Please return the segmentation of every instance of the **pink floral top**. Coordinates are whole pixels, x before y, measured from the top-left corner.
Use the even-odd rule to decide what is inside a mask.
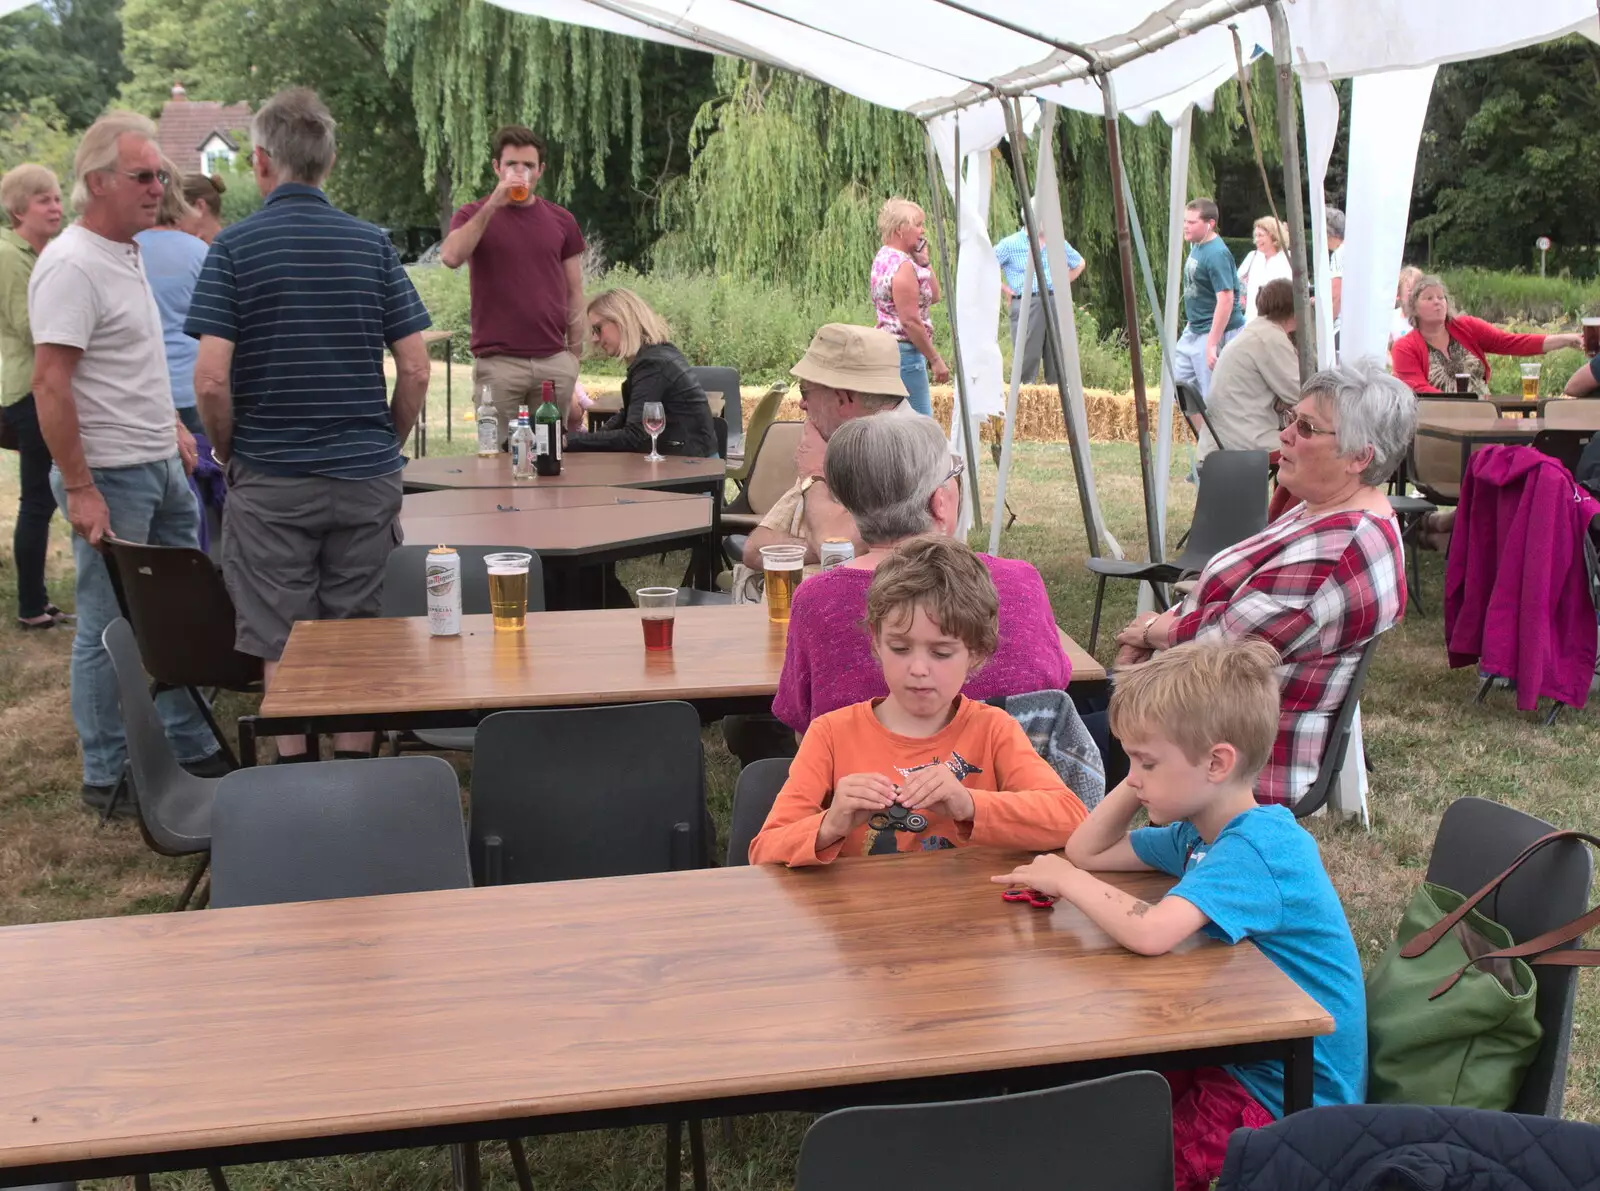
[[[918,300],[920,321],[931,338],[933,331],[929,311],[933,301],[932,270],[918,265],[908,254],[885,245],[877,253],[871,266],[870,291],[876,314],[876,328],[886,331],[902,342],[908,342],[892,293],[892,280],[903,262],[910,262],[918,281]]]

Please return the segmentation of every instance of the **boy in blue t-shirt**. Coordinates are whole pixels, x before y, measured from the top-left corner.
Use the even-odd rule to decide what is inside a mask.
[[[1077,828],[1062,855],[1043,855],[995,882],[1030,887],[1072,903],[1118,942],[1141,955],[1162,955],[1197,931],[1231,944],[1247,938],[1335,1019],[1335,1033],[1313,1040],[1315,1104],[1361,1103],[1366,1081],[1365,1000],[1361,964],[1341,903],[1321,863],[1316,843],[1284,806],[1257,806],[1252,783],[1270,756],[1279,725],[1278,656],[1268,643],[1250,638],[1242,642],[1196,641],[1158,652],[1150,662],[1119,672],[1110,705],[1110,725],[1132,762],[1129,776]],[[1283,1064],[1265,1061],[1172,1075],[1176,1186],[1203,1189],[1219,1174],[1228,1136],[1235,1127],[1263,1125],[1283,1115]],[[1091,871],[1144,871],[1154,869],[1180,878],[1168,894],[1153,906],[1098,879]],[[1159,826],[1128,830],[1141,806]]]

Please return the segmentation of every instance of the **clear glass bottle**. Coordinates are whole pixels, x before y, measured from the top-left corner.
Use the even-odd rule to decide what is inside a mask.
[[[499,421],[490,386],[486,384],[481,388],[480,400],[477,410],[477,453],[479,457],[494,457],[500,453],[500,430]]]
[[[509,446],[513,479],[532,479],[535,474],[534,447],[535,443],[533,431],[530,425],[527,405],[521,405],[519,409],[518,417],[510,436]]]

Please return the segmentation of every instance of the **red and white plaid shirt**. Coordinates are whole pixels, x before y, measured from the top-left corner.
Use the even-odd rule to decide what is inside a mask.
[[[1341,511],[1310,519],[1300,505],[1257,534],[1212,557],[1170,633],[1174,644],[1219,633],[1233,640],[1255,635],[1269,642],[1280,653],[1281,721],[1271,758],[1257,781],[1257,801],[1292,805],[1314,782],[1333,721],[1344,701],[1366,642],[1398,622],[1405,603],[1403,550],[1396,520],[1361,511]]]

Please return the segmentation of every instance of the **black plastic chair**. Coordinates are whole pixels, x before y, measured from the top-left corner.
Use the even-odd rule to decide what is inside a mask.
[[[214,820],[213,908],[221,908],[472,887],[461,817],[460,788],[453,768],[439,757],[418,756],[247,768],[226,776],[218,787]],[[513,1162],[521,1191],[533,1191],[525,1156],[518,1139],[509,1138]],[[476,1156],[456,1148],[454,1159],[463,1170],[477,1170]]]
[[[454,769],[440,757],[415,756],[246,768],[220,779],[212,821],[213,846],[212,907],[252,905],[471,887],[472,882],[462,826],[459,784]]]
[[[1194,420],[1199,419],[1219,450],[1228,450],[1227,446],[1217,434],[1209,416],[1208,408],[1205,399],[1196,387],[1186,382],[1176,382],[1174,386],[1174,395],[1180,411],[1189,422],[1192,429],[1196,429]]]
[[[740,373],[735,368],[716,366],[695,366],[688,369],[691,376],[705,393],[720,392],[724,397],[723,419],[731,432],[728,439],[722,441],[721,454],[725,461],[728,457],[728,440],[742,445],[744,435],[743,426]]]
[[[1465,894],[1473,893],[1506,868],[1529,843],[1555,829],[1551,824],[1505,805],[1471,796],[1454,801],[1442,816],[1429,861],[1425,880]],[[1593,868],[1591,851],[1580,841],[1560,841],[1539,851],[1477,909],[1506,928],[1518,944],[1580,917],[1588,908]],[[1511,1108],[1513,1112],[1560,1118],[1564,1096],[1576,990],[1577,969],[1542,966],[1537,969],[1536,1016],[1544,1031],[1540,1049]]]
[[[1150,582],[1156,591],[1158,603],[1164,604],[1158,585],[1171,583],[1202,570],[1214,555],[1265,528],[1268,503],[1268,453],[1264,451],[1218,451],[1208,454],[1200,467],[1195,513],[1184,550],[1172,560],[1160,563],[1098,558],[1086,559],[1087,568],[1098,577],[1089,646],[1090,653],[1095,650],[1107,578]]]
[[[1314,782],[1292,809],[1296,818],[1305,818],[1313,814],[1325,804],[1344,766],[1353,732],[1353,721],[1372,660],[1382,634],[1373,637],[1363,648],[1343,704],[1334,720]]]
[[[747,865],[750,845],[763,826],[789,773],[792,758],[769,758],[756,761],[744,767],[739,774],[733,799],[731,822],[725,862],[728,867]]]
[[[705,866],[711,833],[704,796],[704,766],[698,712],[682,701],[589,708],[499,712],[479,723],[473,767],[469,832],[474,872],[480,885],[604,877],[681,870]],[[698,1191],[706,1188],[703,1133],[699,1120],[689,1121],[693,1184]],[[676,1191],[681,1150],[681,1122],[667,1125],[666,1186]]]
[[[1595,431],[1572,428],[1559,427],[1541,430],[1535,437],[1531,445],[1536,450],[1557,460],[1575,477],[1586,448],[1595,437]]]
[[[686,702],[656,702],[588,708],[498,712],[479,723],[472,779],[470,828],[474,872],[479,885],[588,878],[680,870],[703,866],[708,855],[700,715]]]
[[[401,545],[391,550],[386,564],[380,612],[385,617],[427,616],[427,598],[425,578],[425,561],[427,554],[437,543]],[[462,608],[464,615],[489,614],[491,610],[484,556],[499,553],[516,552],[533,554],[528,579],[528,612],[545,611],[545,598],[542,572],[537,554],[522,546],[457,545],[453,547],[461,558]]]
[[[193,698],[230,764],[237,768],[238,760],[217,722],[204,688],[258,692],[262,678],[262,660],[236,650],[236,612],[216,563],[199,549],[152,545],[109,540],[108,559],[123,610],[131,624],[144,669],[159,689],[184,689]]]
[[[1082,1191],[1172,1191],[1174,1174],[1170,1088],[1160,1074],[1140,1070],[1064,1087],[986,1098],[939,1103],[848,1108],[820,1117],[807,1132],[799,1156],[796,1191],[876,1191],[903,1187],[926,1191],[1013,1191],[1018,1188]]]
[[[147,845],[158,854],[171,857],[198,856],[198,860],[174,909],[185,910],[210,862],[212,806],[220,779],[196,777],[182,768],[172,750],[155,704],[147,687],[133,630],[126,620],[118,617],[106,627],[101,637],[115,672],[128,752],[128,768],[137,807],[141,832]]]
[[[1407,611],[1415,604],[1419,613],[1425,613],[1421,598],[1420,562],[1416,542],[1427,517],[1438,510],[1438,505],[1423,497],[1391,493],[1386,497],[1401,527],[1401,538],[1406,557],[1407,575]]]
[[[395,547],[387,558],[380,610],[384,617],[427,616],[425,560],[433,545],[414,544]],[[491,611],[485,555],[512,552],[533,553],[523,546],[454,546],[460,556],[463,615],[488,615]],[[401,740],[412,740],[432,749],[469,752],[474,749],[475,728],[420,729],[407,735],[395,733],[390,736],[398,756]],[[528,575],[528,612],[542,612],[545,608],[543,577],[538,557],[534,553]]]

